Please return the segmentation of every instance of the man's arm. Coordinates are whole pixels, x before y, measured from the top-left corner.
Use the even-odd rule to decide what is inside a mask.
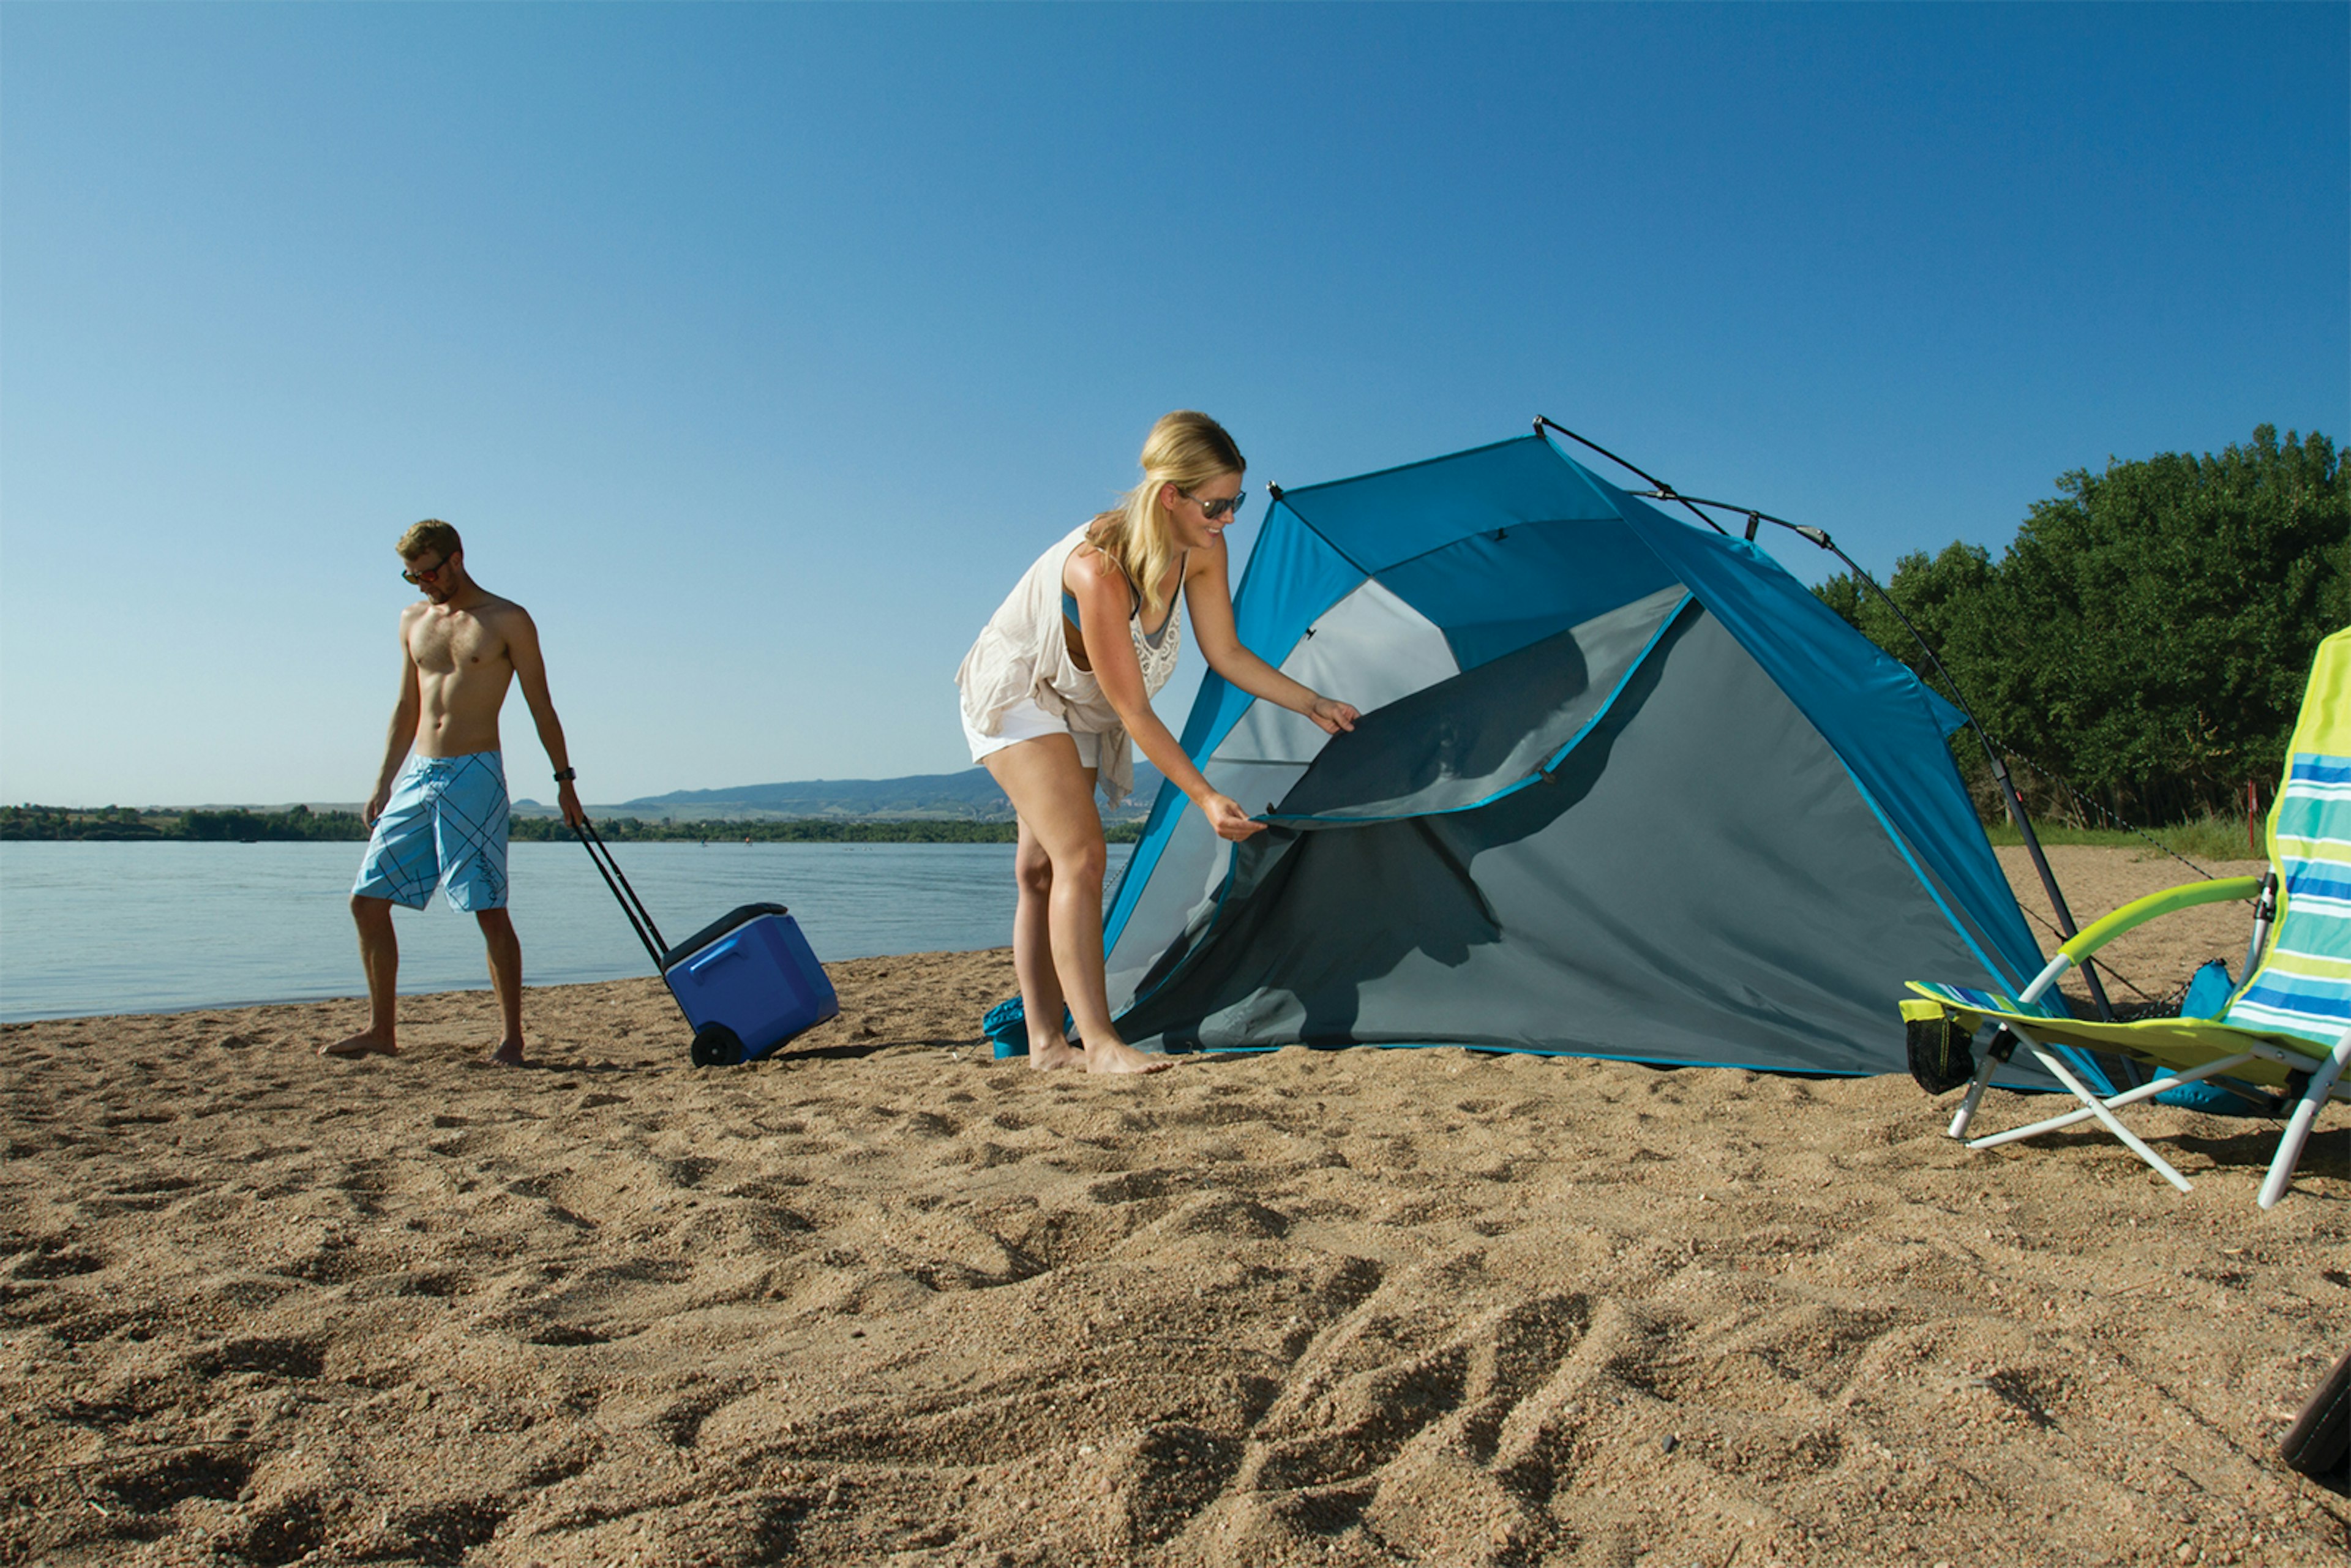
[[[508,632],[508,654],[544,749],[557,775],[570,771],[565,736],[552,704],[536,628],[528,612],[517,606]],[[569,779],[558,780],[559,806],[567,823],[575,827],[585,820],[574,783]]]
[[[421,711],[421,690],[419,672],[408,642],[413,612],[403,612],[401,623],[402,670],[401,685],[387,738],[387,747],[375,787],[363,810],[363,820],[371,828],[384,810],[400,768],[414,744]]]

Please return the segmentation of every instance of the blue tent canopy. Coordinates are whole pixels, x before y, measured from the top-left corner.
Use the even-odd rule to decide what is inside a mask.
[[[1179,790],[1165,786],[1110,910],[1106,929],[1113,1004],[1130,1038],[1182,1046],[1440,1042],[1840,1071],[1898,1071],[1902,1046],[1893,998],[1910,974],[1975,974],[1994,988],[2021,984],[2043,961],[1946,748],[1961,716],[1752,545],[1675,521],[1533,435],[1284,494],[1272,505],[1234,602],[1240,639],[1271,664],[1365,711],[1355,732],[1332,737],[1208,674],[1181,737],[1210,781],[1276,825],[1238,849],[1217,840]]]

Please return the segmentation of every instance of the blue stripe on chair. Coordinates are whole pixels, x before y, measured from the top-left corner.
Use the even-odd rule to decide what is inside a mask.
[[[1921,983],[1921,988],[1969,1010],[2017,1015],[2029,1018],[2038,1016],[2063,1020],[2072,1016],[2061,1007],[2062,998],[2048,998],[2029,1006],[2010,995],[1945,983]]]
[[[2290,865],[2284,879],[2285,890],[2291,899],[2308,899],[2351,900],[2351,875],[2341,874],[2346,869],[2328,862],[2304,862],[2298,865]]]
[[[2335,984],[2331,990],[2312,988],[2325,984],[2294,977],[2290,984],[2274,984],[2261,978],[2231,1002],[2224,1021],[2235,1027],[2295,1034],[2329,1046],[2334,1043],[2351,1022],[2351,986]]]
[[[2317,754],[2295,754],[2290,760],[2288,778],[2290,781],[2306,781],[2324,784],[2351,783],[2351,759]]]
[[[2330,1048],[2340,1040],[2346,1026],[2342,1019],[2328,1019],[2287,1010],[2252,1007],[2231,1012],[2228,1026],[2240,1030],[2292,1036],[2320,1048]]]
[[[2331,920],[2351,922],[2351,899],[2317,897],[2306,893],[2290,894],[2292,901],[2306,913],[2326,916]]]
[[[2294,1033],[2331,1044],[2351,1022],[2351,978],[2297,972],[2351,962],[2351,758],[2298,752],[2288,758],[2287,776],[2271,823],[2273,850],[2285,891],[2284,908],[2269,953],[2226,1012],[2226,1021],[2252,1029]]]
[[[1993,1011],[2009,1011],[2016,1009],[2014,999],[2006,996],[1972,988],[1943,983],[1932,983],[1926,988],[1946,999],[1968,1009]]]
[[[2241,994],[2241,998],[2270,1005],[2319,1009],[2351,1022],[2351,978],[2285,974],[2268,969]]]

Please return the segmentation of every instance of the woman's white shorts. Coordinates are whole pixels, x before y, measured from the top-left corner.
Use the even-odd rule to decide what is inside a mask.
[[[1064,718],[1048,713],[1031,699],[1023,698],[1004,711],[999,733],[992,737],[978,732],[967,713],[961,719],[975,765],[983,761],[988,755],[1022,741],[1055,734],[1069,734],[1075,744],[1081,767],[1098,768],[1102,737],[1098,733],[1071,729]]]

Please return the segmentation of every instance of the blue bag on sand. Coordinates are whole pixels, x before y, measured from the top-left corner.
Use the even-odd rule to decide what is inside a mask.
[[[1002,1060],[1029,1054],[1029,1043],[1023,1000],[1017,995],[998,1004],[983,1017],[983,1032],[993,1041],[995,1060]],[[1065,1006],[1063,1016],[1063,1031],[1065,1036],[1073,1026],[1073,1016]]]
[[[2195,971],[2182,998],[2179,1016],[2184,1019],[2218,1019],[2223,1014],[2234,988],[2226,965],[2220,959],[2206,961]]]
[[[733,1065],[763,1058],[809,1029],[839,1015],[837,994],[796,923],[783,904],[743,904],[673,948],[665,946],[653,920],[595,830],[583,817],[579,834],[695,1033],[689,1055],[697,1066]]]
[[[2181,1085],[2156,1096],[2156,1103],[2219,1115],[2270,1117],[2278,1114],[2274,1107],[2250,1099],[2210,1080]],[[2193,974],[2178,1015],[2184,1019],[2210,1019],[2221,1016],[2235,988],[2225,965],[2218,959],[2207,961]]]

